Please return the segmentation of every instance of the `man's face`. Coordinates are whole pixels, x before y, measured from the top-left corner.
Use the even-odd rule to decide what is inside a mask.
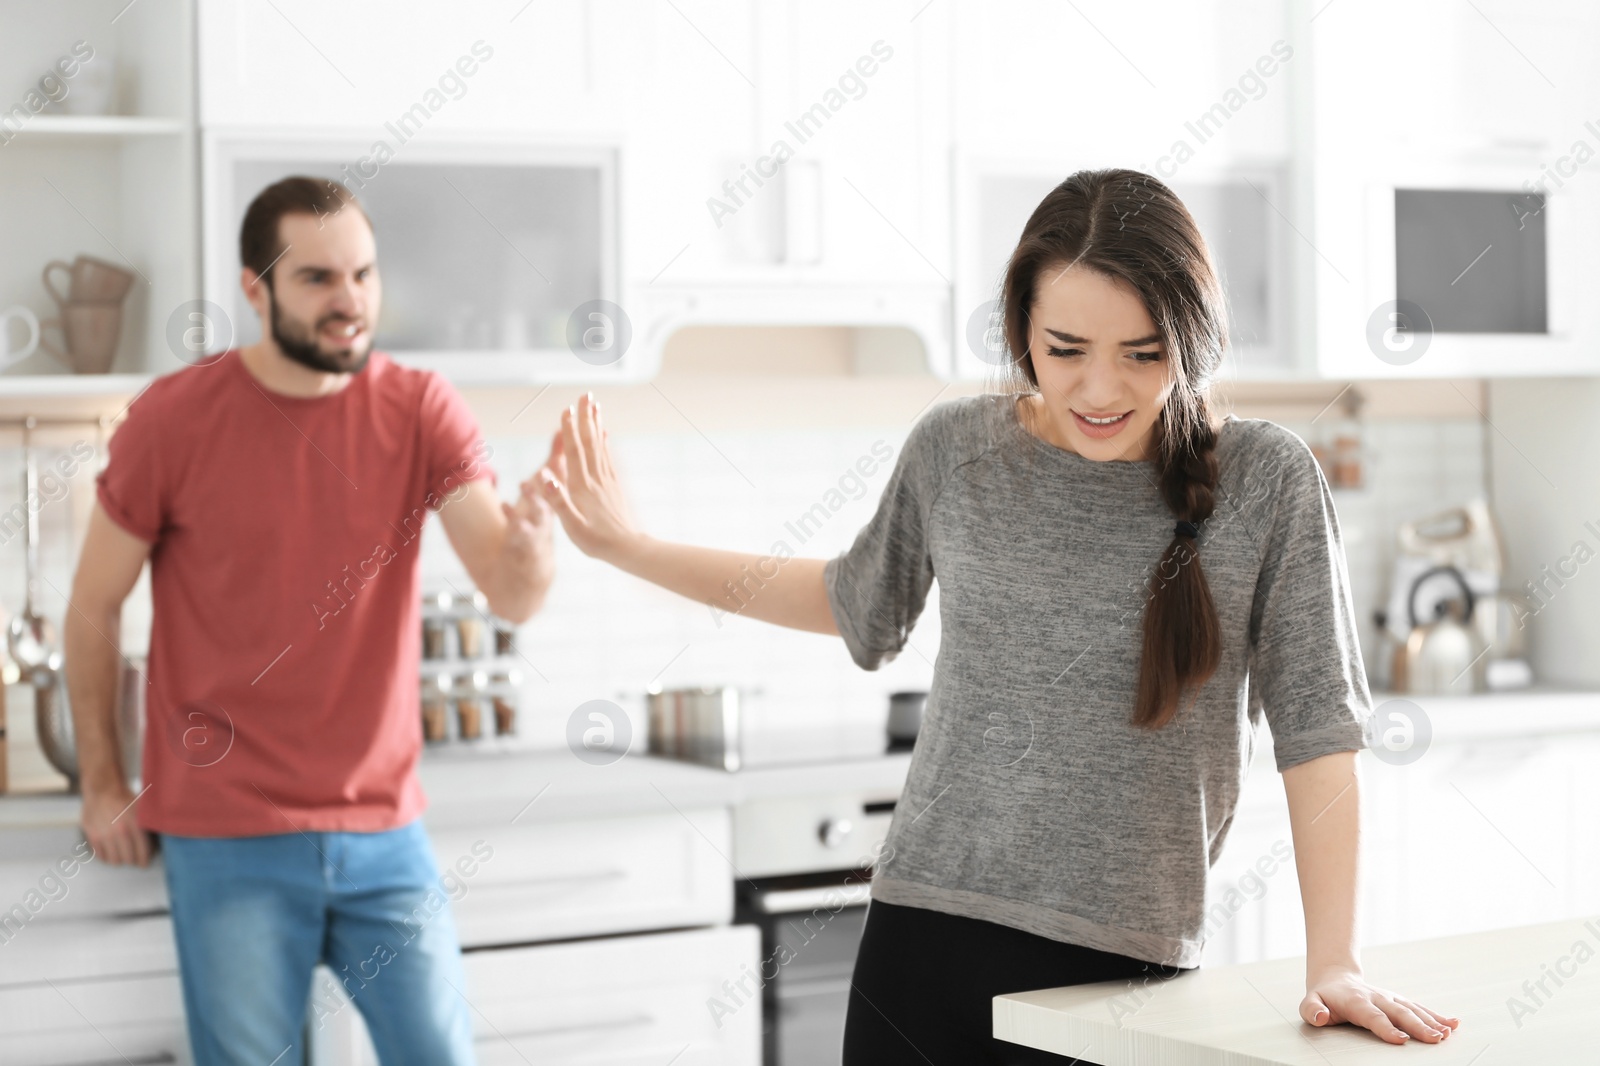
[[[280,350],[289,358],[318,372],[355,373],[364,368],[372,350],[372,337],[381,304],[381,285],[375,261],[375,244],[370,226],[360,210],[350,205],[335,213],[322,215],[294,213],[281,217],[278,234],[285,250],[270,270],[270,283],[246,269],[244,279],[247,296]]]

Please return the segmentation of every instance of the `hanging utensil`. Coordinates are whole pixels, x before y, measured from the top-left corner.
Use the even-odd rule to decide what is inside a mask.
[[[54,627],[36,608],[37,556],[39,534],[36,502],[38,475],[30,437],[37,422],[29,415],[23,423],[25,542],[25,602],[22,612],[12,618],[7,629],[9,651],[23,678],[40,688],[52,685],[63,664]]]

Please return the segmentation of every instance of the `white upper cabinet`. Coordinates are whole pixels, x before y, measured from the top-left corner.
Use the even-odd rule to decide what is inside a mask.
[[[386,141],[400,161],[412,136],[417,154],[453,139],[524,139],[548,147],[612,148],[616,151],[617,291],[599,295],[620,305],[634,350],[620,368],[629,378],[652,374],[667,336],[691,323],[908,325],[945,362],[950,264],[947,113],[948,15],[941,10],[873,10],[847,4],[756,3],[751,0],[682,0],[673,4],[585,2],[420,6],[400,19],[380,5],[248,4],[220,1],[206,6],[201,19],[201,120],[209,132],[235,135],[293,129]],[[538,377],[567,376],[542,364]]]
[[[994,312],[1005,267],[1029,216],[1046,194],[1071,173],[1082,168],[1123,167],[1144,171],[1169,184],[1194,215],[1221,274],[1233,317],[1226,377],[1302,377],[1315,373],[1309,338],[1299,324],[1309,303],[1298,236],[1309,208],[1294,138],[1306,90],[1301,29],[1281,0],[1138,5],[1093,2],[1063,5],[1036,0],[1003,0],[997,3],[957,5],[953,28],[954,285],[952,376],[992,379],[1003,367]]]
[[[903,325],[917,333],[934,367],[946,364],[951,264],[948,153],[948,12],[938,5],[919,14],[914,5],[862,5],[830,0],[824,3],[778,2],[680,5],[679,27],[661,27],[664,39],[687,34],[674,56],[662,60],[673,79],[686,63],[718,82],[707,86],[720,105],[714,110],[691,103],[675,118],[682,132],[661,146],[661,166],[678,170],[669,186],[652,181],[649,208],[632,216],[638,251],[635,296],[648,317],[640,335],[656,339],[690,323]]]
[[[1591,110],[1600,78],[1591,53],[1600,36],[1600,10],[1578,1],[1529,5],[1492,0],[1469,4],[1432,0],[1404,4],[1341,0],[1319,12],[1313,24],[1315,224],[1318,362],[1323,375],[1335,377],[1431,377],[1585,374],[1600,371],[1600,307],[1589,297],[1600,274],[1587,247],[1600,224],[1600,175],[1591,162],[1600,141]]]

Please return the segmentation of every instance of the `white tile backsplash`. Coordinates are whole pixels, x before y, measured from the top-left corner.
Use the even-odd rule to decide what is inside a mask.
[[[644,727],[642,695],[647,685],[733,684],[749,688],[753,750],[797,729],[828,729],[864,750],[878,745],[890,691],[927,688],[939,643],[937,589],[902,655],[876,672],[860,671],[836,638],[785,630],[731,615],[715,621],[710,611],[585,557],[557,533],[558,578],[542,611],[518,632],[525,685],[521,742],[546,748],[564,745],[567,718],[578,705],[594,697],[614,700],[627,708],[637,731]],[[766,554],[781,540],[799,555],[826,558],[846,548],[875,508],[892,464],[881,464],[862,489],[847,481],[853,466],[881,438],[899,454],[907,428],[753,432],[717,431],[709,441],[687,425],[682,433],[612,434],[613,449],[637,519],[657,537]],[[1363,647],[1369,670],[1376,666],[1377,633],[1371,610],[1387,596],[1396,525],[1484,493],[1484,423],[1475,419],[1374,420],[1364,424],[1366,487],[1334,492],[1346,546]],[[93,492],[93,471],[86,468],[68,483],[67,494],[41,510],[41,608],[60,622]],[[504,498],[547,457],[548,437],[490,438]],[[427,523],[421,545],[424,582],[449,578],[465,588],[468,580],[435,519]],[[0,538],[0,602],[13,614],[23,603],[22,537]],[[137,652],[147,647],[150,604],[147,575],[124,608],[124,647]],[[10,434],[0,442],[0,508],[11,508],[21,497],[20,449]],[[852,491],[803,542],[793,524],[842,482]],[[50,462],[76,439],[69,430],[41,437],[41,461]],[[1317,428],[1308,423],[1283,423],[1309,440]]]
[[[863,744],[876,744],[890,691],[928,687],[938,646],[937,589],[900,658],[873,673],[855,667],[837,638],[794,632],[729,615],[718,626],[705,607],[688,603],[584,557],[562,538],[558,548],[560,576],[543,612],[521,629],[520,641],[534,660],[549,659],[548,680],[530,680],[525,715],[533,743],[563,744],[566,716],[583,701],[600,696],[621,702],[642,729],[642,691],[654,680],[663,685],[732,684],[755,690],[751,710],[754,746],[800,728],[833,728]],[[905,428],[717,434],[710,444],[695,433],[613,436],[614,453],[638,520],[656,536],[736,550],[766,552],[780,539],[801,555],[825,558],[843,550],[871,517],[889,473],[885,464],[802,544],[793,526],[881,438],[899,453]],[[1373,421],[1364,426],[1365,487],[1335,490],[1364,653],[1369,669],[1376,665],[1378,638],[1371,611],[1387,597],[1397,523],[1443,509],[1484,492],[1483,425],[1478,419]],[[543,461],[543,442],[533,449],[491,440],[502,468],[519,478]],[[1309,441],[1320,428],[1310,423],[1283,423]],[[435,550],[444,544],[435,526],[429,525]],[[425,564],[438,557],[425,540]]]

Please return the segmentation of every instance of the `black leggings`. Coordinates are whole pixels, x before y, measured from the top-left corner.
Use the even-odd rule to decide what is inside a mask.
[[[843,1066],[1027,1066],[1081,1061],[992,1038],[992,996],[1016,992],[1145,976],[1168,979],[1180,969],[1046,938],[987,921],[874,900],[870,901],[849,996],[843,1046]]]

